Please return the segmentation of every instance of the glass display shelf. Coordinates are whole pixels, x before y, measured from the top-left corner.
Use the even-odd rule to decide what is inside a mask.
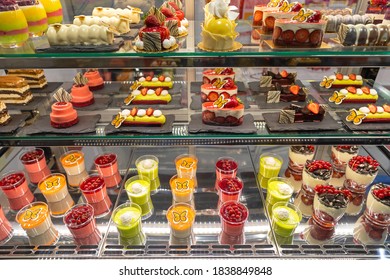
[[[25,43],[23,47],[15,49],[0,49],[0,63],[3,68],[34,68],[37,64],[42,68],[71,68],[78,67],[113,68],[130,67],[135,68],[158,67],[218,67],[229,66],[233,67],[278,66],[305,66],[309,65],[314,66],[370,66],[377,67],[390,65],[390,54],[389,47],[345,47],[336,43],[331,39],[336,38],[336,34],[326,35],[324,41],[328,46],[327,48],[309,49],[272,49],[263,41],[251,38],[256,30],[252,28],[251,22],[242,20],[238,22],[237,30],[240,34],[237,40],[244,45],[240,50],[229,52],[206,52],[199,49],[196,45],[201,41],[200,36],[201,21],[190,21],[189,35],[179,41],[180,47],[177,51],[161,53],[140,53],[133,50],[131,40],[125,40],[124,46],[117,52],[97,52],[89,53],[85,52],[53,53],[37,53],[36,49],[49,48],[48,40],[45,36],[32,39]]]
[[[109,151],[117,154],[120,173],[123,179],[119,187],[107,190],[112,204],[110,214],[97,220],[97,226],[103,237],[97,245],[77,245],[60,218],[53,218],[53,222],[61,235],[57,243],[49,246],[30,246],[26,234],[14,220],[16,214],[8,210],[8,202],[2,193],[0,202],[14,229],[14,236],[5,244],[0,245],[0,259],[27,258],[127,258],[225,257],[309,258],[313,257],[326,258],[345,258],[368,259],[390,256],[389,236],[383,245],[361,245],[354,242],[352,234],[354,224],[359,216],[344,216],[339,222],[334,240],[325,244],[308,244],[300,235],[307,228],[306,219],[302,220],[291,240],[275,241],[275,236],[270,224],[265,206],[265,192],[259,188],[257,178],[259,155],[268,151],[281,155],[284,161],[280,174],[284,174],[288,160],[288,146],[240,146],[234,147],[190,146],[188,147],[170,147],[169,154],[162,148],[84,147],[85,160],[88,173],[96,173],[92,160],[99,154]],[[124,187],[125,180],[136,174],[135,161],[138,157],[147,154],[156,155],[159,160],[159,176],[161,184],[159,191],[151,196],[155,212],[147,219],[142,222],[143,236],[125,240],[119,238],[117,229],[111,218],[112,209],[128,200]],[[174,158],[182,153],[192,153],[198,157],[197,185],[191,205],[196,209],[196,216],[192,234],[189,238],[179,239],[172,236],[165,214],[173,202],[168,180],[176,173]],[[243,179],[244,187],[240,200],[249,210],[249,216],[244,229],[244,235],[237,238],[225,238],[221,232],[221,222],[218,213],[218,195],[215,190],[215,165],[217,158],[222,156],[231,156],[238,162],[238,176]],[[51,171],[65,173],[57,160],[66,149],[52,148],[52,155],[46,154]],[[5,159],[9,162],[2,172],[23,168],[18,158],[24,149],[13,148],[13,153]],[[372,146],[365,146],[360,148],[359,154],[381,155],[379,148]],[[380,169],[376,181],[389,182],[389,166]],[[329,150],[318,147],[315,157],[329,161]],[[71,191],[71,195],[76,203],[84,201],[78,189]],[[45,201],[44,197],[34,185],[30,185],[36,200]]]

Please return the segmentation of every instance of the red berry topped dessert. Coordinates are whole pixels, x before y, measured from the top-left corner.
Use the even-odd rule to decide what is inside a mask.
[[[332,161],[335,164],[344,164],[348,163],[350,159],[358,154],[359,148],[358,146],[354,145],[339,145],[337,146],[332,146],[332,151],[331,155]]]
[[[306,122],[320,122],[324,119],[325,112],[324,108],[317,103],[312,101],[310,101],[304,108],[298,105],[292,104],[290,106],[286,107],[280,111],[278,123],[282,124],[286,124]]]
[[[222,206],[220,210],[220,213],[225,221],[228,223],[239,223],[246,220],[248,216],[248,209],[242,204],[237,202],[229,201]]]
[[[267,93],[266,98],[266,102],[269,103],[290,102],[305,102],[306,100],[306,96],[307,96],[304,90],[299,85],[281,86],[280,84],[276,83],[275,85],[275,89],[272,90]]]
[[[217,171],[223,174],[232,174],[232,173],[237,171],[238,165],[238,163],[232,159],[230,158],[222,158],[217,161],[216,166]]]
[[[163,16],[159,18],[154,15],[147,16],[144,22],[145,26],[141,28],[139,32],[139,37],[135,41],[135,45],[136,49],[140,51],[153,52],[159,52],[172,49],[177,46],[176,39],[171,35],[169,30],[164,24],[162,19],[166,17],[159,13]]]
[[[114,164],[117,160],[117,156],[115,154],[109,153],[108,154],[104,154],[100,156],[95,159],[95,164],[102,166],[110,164],[110,165]]]
[[[239,98],[235,95],[228,98],[225,98],[224,94],[222,94],[213,102],[206,102],[202,103],[202,122],[205,124],[223,126],[237,126],[243,123],[244,110],[244,106]]]
[[[372,219],[378,223],[383,224],[390,225],[390,186],[383,183],[379,183],[372,186],[367,198],[367,208],[366,212]]]
[[[291,19],[279,19],[275,20],[275,27],[273,33],[273,42],[275,46],[282,47],[302,47],[317,48],[321,46],[324,33],[325,33],[326,21],[321,19],[322,15],[319,11],[315,11],[308,9],[301,9],[298,14],[294,15]]]
[[[282,71],[277,73],[270,71],[265,72],[260,78],[260,87],[272,87],[276,84],[279,84],[283,86],[287,85],[291,85],[295,83],[296,79],[297,73],[290,73],[285,70]]]
[[[262,18],[263,18],[262,25],[262,32],[265,34],[272,34],[273,31],[275,26],[275,22],[276,20],[285,19],[289,19],[298,13],[302,8],[302,4],[298,2],[294,2],[290,3],[286,0],[283,0],[279,2],[279,8],[275,10],[273,9],[267,9],[263,11]]]
[[[239,191],[242,190],[243,186],[242,181],[237,178],[224,178],[218,182],[218,187],[222,190],[229,193],[234,193]]]
[[[233,81],[235,80],[235,73],[233,69],[234,68],[218,68],[214,69],[211,69],[203,71],[203,84],[213,84],[218,80],[222,81],[222,82],[229,79]]]
[[[4,191],[4,189],[8,189],[15,188],[19,186],[25,182],[25,177],[23,173],[21,172],[15,172],[17,173],[12,173],[2,178],[0,182],[0,186]]]
[[[73,229],[84,227],[86,223],[90,222],[93,217],[93,209],[91,206],[87,205],[78,205],[74,207],[65,215],[64,219],[65,223],[68,227],[69,227]]]
[[[86,180],[84,180],[80,186],[80,189],[84,192],[90,193],[97,192],[104,186],[104,179],[101,177],[97,175],[91,175],[93,176],[89,176]]]
[[[31,150],[23,154],[20,159],[21,160],[23,164],[33,164],[37,162],[43,158],[44,156],[44,151],[41,149],[33,149],[35,150]]]
[[[364,185],[366,186],[372,182],[375,178],[378,172],[379,163],[370,156],[363,156],[359,155],[355,156],[349,160],[346,171],[346,179],[349,179],[355,182],[359,185]]]
[[[201,87],[201,98],[202,102],[210,101],[211,102],[215,102],[222,94],[225,100],[237,95],[238,89],[238,88],[235,84],[233,79],[229,77],[223,78],[223,79],[219,77],[214,79],[212,84],[203,84]]]
[[[328,162],[323,160],[308,160],[305,165],[303,172],[303,174],[302,181],[304,185],[308,186],[313,189],[315,186],[320,185],[326,185],[330,179],[332,175],[332,167],[331,163]]]
[[[171,36],[177,37],[182,36],[184,36],[188,34],[188,32],[187,28],[188,24],[186,26],[182,24],[180,19],[178,15],[178,14],[182,15],[181,14],[179,9],[179,13],[170,5],[166,2],[165,3],[165,7],[164,5],[160,8],[160,12],[165,16],[164,23],[164,24],[170,31]],[[149,14],[155,14],[155,11],[151,10],[154,8],[153,6],[149,12]]]
[[[174,9],[175,11],[176,17],[178,17],[182,26],[187,27],[189,26],[189,22],[188,21],[185,17],[184,11],[182,9],[182,4],[180,0],[175,0],[173,1],[166,2],[161,6],[166,6],[168,5]]]

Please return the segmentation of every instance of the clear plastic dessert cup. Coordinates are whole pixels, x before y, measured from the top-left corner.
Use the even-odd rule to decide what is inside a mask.
[[[13,229],[11,224],[4,214],[3,208],[0,204],[0,245],[4,244],[7,242],[12,238],[13,234]]]
[[[313,213],[313,204],[315,193],[313,189],[306,186],[307,185],[302,185],[302,187],[296,196],[294,200],[294,204],[301,212],[303,217],[311,217]]]
[[[46,12],[43,6],[39,1],[35,0],[21,0],[17,1],[20,8],[23,12],[27,21],[29,33],[31,37],[38,37],[44,34],[48,28],[48,21],[47,17]]]
[[[237,176],[238,164],[232,157],[219,157],[216,163],[216,175],[217,181],[221,180],[224,178],[234,178]]]
[[[133,238],[139,235],[142,231],[142,225],[141,221],[142,211],[141,207],[137,203],[127,202],[126,203],[119,205],[113,212],[112,216],[112,220],[115,224],[117,228],[120,238],[128,239]]]
[[[232,201],[239,201],[242,191],[244,185],[242,180],[238,177],[234,177],[236,178],[222,178],[224,179],[218,181],[219,197],[219,198],[221,202]]]
[[[346,205],[341,207],[338,207],[327,205],[323,202],[322,203],[320,199],[318,193],[316,193],[314,197],[313,209],[313,213],[316,217],[317,221],[321,223],[325,226],[327,227],[336,226],[337,222],[341,219],[344,214],[346,210]]]
[[[270,179],[269,178],[266,197],[266,204],[270,217],[272,217],[272,206],[278,202],[282,202],[287,203],[290,199],[292,195],[294,190],[290,183],[290,180],[280,177],[275,177]]]
[[[383,223],[378,222],[378,220],[373,219],[367,211],[356,221],[353,232],[354,240],[357,243],[367,245],[380,245],[384,244],[389,232],[389,226]]]
[[[195,180],[195,182],[196,182],[196,178],[197,166],[198,160],[196,156],[191,154],[184,154],[177,156],[175,159],[175,163],[177,174],[179,178],[191,178]],[[196,183],[195,184],[196,187]]]
[[[57,242],[59,238],[59,234],[57,230],[54,226],[51,219],[49,209],[47,204],[43,202],[34,202],[24,207],[17,213],[16,220],[21,226],[25,231],[29,239],[30,244],[35,246],[42,245],[53,245]]]
[[[69,151],[66,153],[62,155],[60,160],[63,167],[64,168],[67,175],[68,183],[70,187],[79,187],[81,183],[88,175],[88,174],[85,167],[84,154],[83,152],[75,150],[71,151]]]
[[[0,46],[4,48],[14,48],[21,47],[29,38],[29,33],[27,21],[25,16],[23,12],[19,7],[16,2],[11,0],[9,3],[0,5]]]
[[[43,149],[39,148],[35,148],[29,150],[25,152],[20,156],[20,160],[24,166],[25,169],[30,179],[30,183],[36,184],[46,176],[50,174],[50,170],[47,165],[45,155]]]
[[[80,189],[85,199],[94,209],[94,214],[96,218],[102,217],[108,214],[112,205],[112,203],[107,193],[106,186],[102,177],[97,174],[92,174],[87,177],[80,185]]]
[[[52,217],[58,217],[63,216],[74,204],[74,202],[68,191],[65,175],[58,173],[54,173],[45,177],[39,182],[38,187],[45,198],[49,207]]]
[[[195,220],[195,209],[191,206],[185,203],[178,203],[171,206],[167,211],[166,216],[171,229],[171,234],[177,238],[185,238],[189,237],[192,233],[193,224]]]
[[[283,163],[283,161],[282,157],[276,154],[270,153],[264,153],[260,155],[259,164],[259,172],[262,176],[266,178],[270,178],[277,177],[279,173]]]
[[[234,236],[238,236],[244,233],[244,226],[247,219],[249,215],[249,211],[245,205],[235,201],[227,201],[221,205],[219,212],[221,220],[222,226],[222,231],[229,235]]]
[[[86,204],[77,204],[67,211],[63,219],[64,223],[70,231],[73,237],[77,244],[82,245],[95,245],[99,243],[101,239],[101,235],[97,228],[95,219],[94,214],[94,208],[90,204]]]
[[[177,175],[174,175],[170,180],[170,185],[172,193],[173,199],[176,202],[187,202],[191,201],[193,197],[194,187],[194,180],[189,178],[180,178],[179,179]]]
[[[12,171],[4,174],[0,179],[0,187],[4,193],[8,200],[11,210],[16,211],[20,210],[20,209],[34,201],[34,196],[29,188],[25,175],[23,171]]]
[[[62,23],[63,19],[63,15],[61,1],[59,0],[40,0],[40,1],[44,7],[47,15],[48,20],[48,24],[61,23]]]
[[[288,237],[293,235],[302,218],[302,215],[300,211],[294,204],[286,202],[276,202],[272,207],[272,215],[271,226],[277,236],[278,235],[284,237]]]
[[[125,182],[125,189],[130,200],[134,203],[140,206],[142,211],[142,221],[148,218],[152,215],[154,211],[154,207],[151,199],[150,192],[150,181],[148,177],[142,176],[137,175],[130,178]]]
[[[108,154],[103,154],[96,157],[94,161],[99,174],[103,177],[107,188],[110,188],[115,187],[119,185],[122,179],[119,172],[118,167],[117,159],[117,155],[113,153],[106,153]]]
[[[158,158],[152,155],[145,155],[136,159],[135,163],[137,170],[139,176],[146,177],[149,179],[150,183],[150,193],[153,194],[157,192],[160,186],[160,181],[158,175],[158,166],[159,162]]]

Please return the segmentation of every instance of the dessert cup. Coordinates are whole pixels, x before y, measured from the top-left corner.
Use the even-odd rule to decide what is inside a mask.
[[[45,156],[44,151],[40,148],[35,148],[25,152],[20,156],[20,160],[24,166],[25,169],[30,179],[30,183],[36,184],[40,181],[46,176],[50,174],[50,170],[47,165]]]
[[[108,154],[103,154],[96,157],[94,161],[96,167],[101,177],[103,177],[105,183],[107,188],[110,188],[115,187],[119,185],[122,179],[118,170],[117,155],[113,153],[106,153]]]
[[[145,155],[136,159],[135,163],[138,173],[139,176],[148,178],[150,182],[150,193],[153,194],[157,192],[160,186],[160,181],[158,175],[158,165],[159,161],[158,158],[152,155]]]
[[[184,202],[188,202],[192,200],[193,196],[194,188],[194,180],[192,179],[184,178],[180,178],[179,179],[177,175],[174,175],[170,180],[170,185],[172,193],[173,199],[176,203]]]
[[[59,238],[59,234],[57,230],[52,223],[51,218],[49,213],[49,209],[47,204],[43,202],[34,202],[29,204],[24,207],[17,213],[16,220],[21,226],[25,231],[29,239],[29,243],[34,246],[45,245],[54,245]]]
[[[94,214],[96,218],[102,217],[108,214],[112,205],[112,203],[107,193],[106,186],[104,182],[104,179],[97,174],[93,174],[85,178],[80,185],[80,189],[85,199],[94,209]]]
[[[39,182],[38,186],[41,192],[44,196],[46,200],[50,210],[50,214],[54,217],[59,217],[65,214],[74,204],[73,200],[69,194],[66,181],[65,175],[59,173],[55,173],[49,175],[45,177]]]
[[[187,154],[183,154],[178,156],[175,158],[175,163],[177,174],[179,178],[189,178],[194,179],[195,183],[195,187],[197,186],[196,183],[196,176],[198,159],[195,155]]]
[[[358,146],[332,146],[331,151],[331,161],[333,169],[333,171],[332,178],[330,182],[332,185],[339,186],[343,186],[345,179],[345,174],[347,165],[350,159],[351,159],[358,154],[359,148]]]
[[[217,161],[215,167],[216,165],[216,177],[215,188],[219,193],[219,189],[218,182],[221,180],[225,178],[234,178],[237,176],[238,164],[233,158],[229,157],[219,157]]]
[[[233,246],[243,244],[245,244],[246,238],[245,240],[245,235],[244,233],[240,235],[236,236],[233,236],[229,235],[223,231],[222,230],[218,237],[219,244],[224,245],[228,245]]]
[[[28,26],[26,18],[23,12],[19,7],[15,1],[10,1],[9,5],[5,5],[1,7],[0,12],[0,30],[2,31],[0,34],[0,46],[4,48],[13,48],[20,47],[27,41],[29,37],[28,30]]]
[[[266,197],[266,205],[268,212],[269,217],[272,217],[272,211],[273,205],[274,205],[279,202],[282,202],[286,204],[290,199],[293,193],[293,189],[288,179],[279,177],[275,177],[270,179],[269,178]]]
[[[347,165],[345,175],[344,188],[348,190],[352,193],[352,198],[350,202],[347,207],[346,214],[351,215],[356,215],[360,213],[363,208],[366,188],[373,182],[375,178],[378,173],[378,169],[379,163],[375,160],[368,156],[355,156],[350,159]]]
[[[48,24],[61,23],[62,23],[63,18],[62,7],[60,0],[40,0],[40,1],[44,7],[47,15],[48,20]]]
[[[193,207],[185,203],[178,203],[171,206],[167,211],[166,217],[170,226],[172,235],[178,238],[185,238],[189,237],[192,233],[192,229],[195,218],[196,213]]]
[[[13,234],[13,229],[11,224],[5,216],[3,209],[3,208],[0,204],[0,245],[4,244],[10,240],[12,238]]]
[[[0,179],[0,187],[6,196],[8,200],[9,204],[11,210],[17,211],[34,201],[34,196],[29,188],[25,175],[23,171],[12,171],[4,174]]]
[[[20,8],[23,12],[27,21],[29,33],[31,37],[41,37],[48,28],[48,22],[46,12],[43,6],[39,1],[33,0],[26,1],[22,0],[21,1],[17,1]]]
[[[86,204],[77,204],[67,211],[63,219],[64,223],[70,231],[76,243],[80,245],[95,245],[99,243],[101,239],[101,235],[97,228],[95,219],[94,214],[94,208],[90,204]]]
[[[380,183],[371,187],[367,197],[366,209],[364,213],[355,224],[354,230],[353,232],[355,241],[364,245],[377,244],[383,244],[387,237],[390,224],[390,185],[387,185]]]
[[[72,150],[71,150],[61,156],[60,160],[63,167],[64,168],[67,175],[68,183],[70,187],[79,187],[81,183],[88,175],[88,174],[85,168],[84,153],[80,151]]]
[[[219,196],[219,200],[223,203],[229,201],[239,201],[242,191],[244,185],[242,180],[238,177],[234,177],[236,178],[222,178],[224,179],[218,181]]]
[[[265,153],[260,155],[259,164],[259,174],[262,176],[266,178],[270,178],[277,177],[281,168],[283,163],[283,158],[278,155],[270,153]]]
[[[142,211],[141,207],[137,204],[132,202],[127,202],[120,205],[114,210],[112,215],[112,219],[116,226],[120,237],[125,239],[137,237],[142,232],[142,225],[141,221]]]
[[[219,212],[221,219],[222,227],[222,231],[231,236],[241,236],[244,232],[244,227],[245,223],[248,218],[249,214],[248,210],[246,206],[238,202],[234,201],[227,201],[221,205]]]
[[[289,237],[293,235],[302,218],[300,210],[294,205],[290,203],[286,202],[276,202],[272,207],[272,215],[271,226],[274,232],[278,236],[285,237]]]
[[[140,206],[142,215],[142,221],[148,218],[152,215],[154,211],[154,207],[150,195],[150,181],[148,177],[137,175],[139,176],[134,176],[128,179],[125,183],[125,189],[130,200],[134,203]]]

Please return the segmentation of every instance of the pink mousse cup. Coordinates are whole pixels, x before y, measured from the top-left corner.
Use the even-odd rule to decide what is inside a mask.
[[[216,163],[216,178],[215,187],[217,191],[219,191],[218,182],[221,180],[225,178],[235,178],[237,174],[238,164],[233,158],[229,157],[219,157]]]
[[[117,155],[112,153],[108,153],[97,156],[94,161],[97,169],[101,177],[103,177],[105,183],[107,188],[110,188],[115,187],[119,185],[122,179],[119,173],[118,168]]]
[[[8,199],[11,210],[16,211],[20,209],[34,201],[34,196],[30,190],[24,173],[23,171],[12,171],[3,175],[0,179],[0,187]]]
[[[6,219],[4,212],[3,213],[3,208],[0,204],[0,245],[4,244],[13,237],[13,230],[11,225],[7,218]]]
[[[43,149],[38,148],[34,148],[27,151],[23,153],[20,157],[20,159],[30,179],[31,183],[36,184],[40,182],[43,178],[50,174],[50,170],[47,165],[45,155]]]

